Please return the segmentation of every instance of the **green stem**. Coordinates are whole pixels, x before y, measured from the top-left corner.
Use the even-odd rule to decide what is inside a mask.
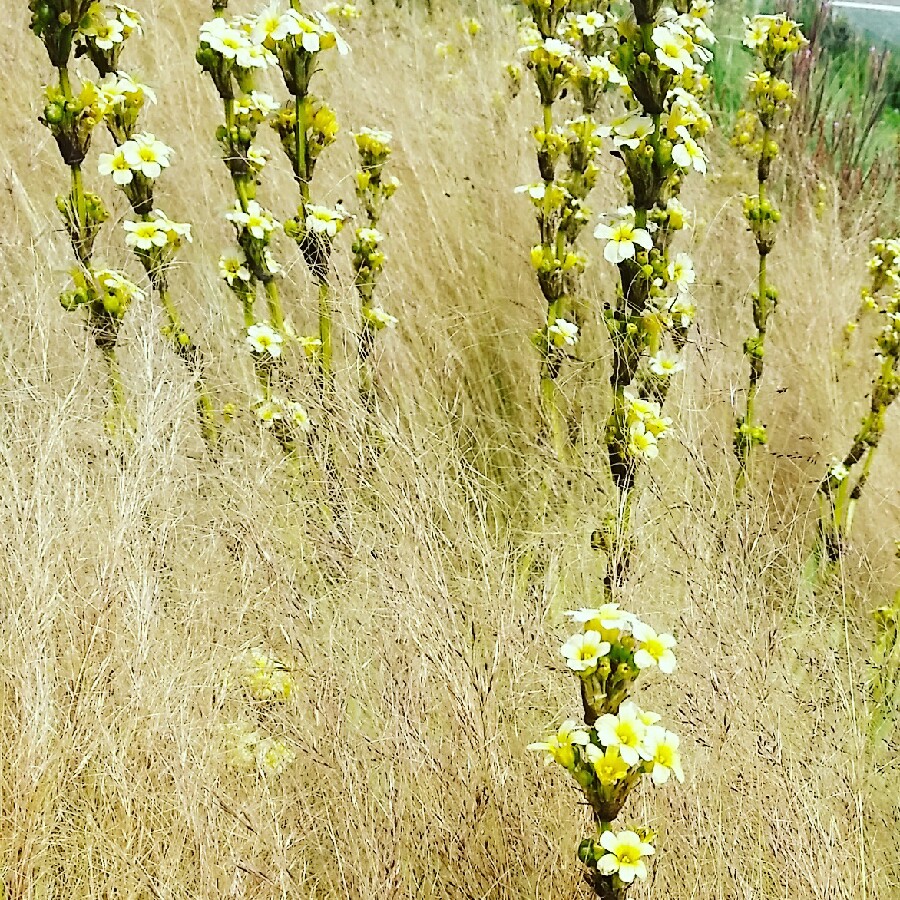
[[[320,376],[320,391],[323,402],[331,392],[333,385],[332,360],[332,330],[330,289],[327,280],[319,282],[318,300],[319,334],[321,345],[319,356]]]
[[[764,350],[768,318],[771,311],[769,305],[767,273],[767,261],[769,249],[764,252],[759,251],[757,294],[755,299],[754,320],[757,332],[755,349],[750,361],[751,370],[748,385],[745,414],[743,420],[744,432],[736,442],[735,447],[740,464],[737,480],[737,489],[742,489],[749,480],[752,452],[755,441],[753,437],[756,417],[756,403],[764,367]],[[761,212],[766,201],[766,179],[763,174],[762,159],[758,168],[758,204]],[[763,131],[762,146],[764,155],[770,141],[771,130],[767,125]]]
[[[548,372],[546,362],[542,369],[540,390],[541,394],[541,404],[550,429],[552,445],[556,454],[560,461],[564,461],[567,457],[567,443],[564,422],[559,402],[559,389],[555,378]]]
[[[273,328],[281,335],[284,330],[284,320],[282,307],[280,299],[278,287],[273,278],[265,283],[265,290],[269,315]]]
[[[112,403],[112,410],[106,424],[111,437],[121,433],[126,444],[130,446],[132,442],[135,424],[127,412],[127,400],[117,358],[115,346],[110,344],[106,344],[100,348],[107,367],[110,392]]]
[[[307,153],[306,138],[307,125],[306,118],[306,95],[294,95],[295,107],[295,144],[296,164],[295,173],[301,193],[302,204],[304,210],[309,201],[309,180],[306,157]]]
[[[176,353],[188,367],[194,365],[199,366],[202,361],[199,352],[188,333],[182,325],[180,316],[167,288],[162,285],[157,285],[157,291],[168,320],[167,332]],[[195,374],[195,383],[198,393],[197,405],[203,436],[210,448],[214,449],[218,439],[213,402],[204,383],[203,376],[198,370]]]

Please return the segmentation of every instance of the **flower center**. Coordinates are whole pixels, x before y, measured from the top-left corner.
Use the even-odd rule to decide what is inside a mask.
[[[616,735],[622,745],[630,747],[634,747],[638,745],[639,739],[637,732],[632,723],[626,721],[618,724],[616,728]]]
[[[629,845],[617,847],[616,856],[620,864],[631,865],[635,865],[640,859],[641,856],[639,848]]]

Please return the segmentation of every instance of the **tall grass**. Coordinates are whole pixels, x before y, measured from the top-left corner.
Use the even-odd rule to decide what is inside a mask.
[[[586,314],[574,399],[583,410],[580,464],[561,466],[545,491],[548,449],[537,443],[537,373],[525,328],[546,310],[522,251],[534,228],[508,187],[530,180],[534,156],[521,139],[537,111],[527,96],[510,103],[502,74],[516,38],[495,4],[473,7],[484,29],[452,58],[436,57],[434,45],[458,41],[457,21],[474,10],[450,4],[432,17],[412,7],[365,9],[350,65],[335,72],[330,98],[339,117],[379,123],[395,135],[394,169],[404,185],[391,209],[391,263],[384,280],[402,324],[379,370],[388,400],[376,413],[384,450],[363,473],[352,465],[364,428],[353,373],[358,301],[346,263],[334,280],[336,383],[335,451],[347,497],[335,521],[325,516],[315,474],[287,497],[281,459],[272,460],[254,424],[236,420],[223,436],[220,463],[208,458],[194,419],[194,384],[158,333],[162,312],[140,298],[120,331],[119,358],[138,426],[128,467],[110,455],[103,427],[103,361],[85,348],[83,328],[58,307],[58,274],[71,260],[46,183],[66,174],[36,118],[33,79],[10,79],[3,111],[0,297],[3,311],[0,395],[0,523],[4,569],[0,592],[0,869],[7,898],[372,898],[512,898],[579,895],[579,863],[570,852],[585,825],[562,778],[549,782],[524,746],[576,700],[555,659],[560,612],[589,599],[603,571],[587,537],[607,505],[601,441],[608,351],[596,301]],[[755,259],[734,194],[745,181],[735,161],[722,152],[710,181],[685,189],[699,225],[693,235],[700,317],[679,399],[684,412],[634,511],[634,527],[648,547],[622,600],[644,619],[673,621],[680,646],[678,685],[649,681],[646,692],[683,734],[686,785],[670,795],[637,794],[632,803],[652,826],[663,822],[648,896],[698,900],[785,896],[798,900],[894,900],[900,872],[896,742],[880,744],[874,772],[865,744],[864,686],[873,633],[868,613],[891,596],[900,576],[892,545],[900,523],[895,473],[900,433],[892,413],[834,592],[811,596],[799,575],[815,522],[815,481],[824,459],[846,442],[865,378],[860,366],[838,373],[823,331],[836,334],[856,304],[859,275],[845,264],[868,236],[861,221],[843,222],[830,203],[820,218],[802,196],[783,224],[784,258],[773,264],[791,326],[773,334],[760,402],[769,412],[771,453],[760,466],[757,504],[736,505],[729,468],[733,390],[743,381],[740,342],[747,328],[734,307],[752,281]],[[149,40],[134,49],[135,68],[168,98],[166,109],[147,110],[147,128],[179,136],[179,156],[199,163],[173,168],[165,188],[195,210],[196,240],[171,274],[192,333],[208,352],[207,384],[225,398],[242,389],[241,312],[215,274],[230,202],[213,139],[218,117],[193,58],[193,43],[206,9],[156,0]],[[262,644],[294,668],[295,700],[271,709],[273,727],[298,757],[276,780],[236,772],[223,757],[219,726],[248,714],[249,699],[226,678],[236,654]],[[355,148],[344,134],[318,169],[323,203],[345,198]],[[24,70],[41,64],[43,49],[25,40],[26,11],[16,4],[0,34],[0,51]],[[303,274],[295,278],[297,329],[316,327],[316,297]],[[611,296],[610,279],[594,270],[588,284],[594,301]],[[105,259],[129,260],[116,235],[99,239]],[[291,174],[272,175],[272,197],[291,197]],[[605,175],[596,191],[609,204],[618,187]],[[286,276],[303,264],[292,247]]]

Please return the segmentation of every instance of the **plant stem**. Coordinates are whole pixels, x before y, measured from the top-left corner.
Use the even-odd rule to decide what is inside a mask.
[[[110,393],[112,400],[112,411],[106,422],[111,437],[121,433],[126,446],[130,447],[133,441],[134,424],[127,412],[127,401],[119,367],[115,345],[110,343],[105,343],[101,345],[98,341],[98,347],[101,351],[107,368]]]
[[[756,402],[764,368],[764,353],[768,319],[771,312],[767,274],[767,260],[772,248],[772,241],[764,248],[758,244],[758,268],[757,291],[754,301],[754,322],[756,329],[756,338],[750,358],[750,371],[745,412],[742,422],[743,432],[736,437],[735,449],[739,464],[736,486],[741,491],[749,480],[753,446],[757,441],[755,435]],[[764,167],[765,155],[771,139],[771,127],[767,125],[763,128],[762,155],[757,170],[758,193],[757,197],[759,214],[762,215],[766,202],[766,190],[769,166]]]
[[[189,368],[196,367],[194,374],[195,383],[198,393],[197,407],[200,419],[203,436],[210,449],[214,449],[217,441],[217,432],[213,403],[205,386],[203,376],[199,370],[202,366],[202,355],[183,326],[178,312],[167,288],[164,284],[156,283],[155,286],[169,323],[167,330],[175,352]]]
[[[270,319],[275,330],[281,334],[284,330],[284,323],[283,312],[278,287],[273,278],[265,282],[266,296]]]
[[[305,214],[305,208],[309,201],[309,177],[307,169],[307,161],[306,132],[307,128],[306,115],[306,95],[294,95],[295,107],[295,145],[296,163],[295,174],[301,194],[301,204]]]
[[[331,392],[333,387],[332,356],[332,332],[330,288],[327,281],[323,280],[319,282],[318,297],[319,333],[321,343],[319,356],[320,368],[320,393],[323,403]]]

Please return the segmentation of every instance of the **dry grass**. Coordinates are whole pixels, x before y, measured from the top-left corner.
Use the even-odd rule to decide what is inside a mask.
[[[576,709],[575,687],[558,662],[563,610],[594,599],[601,565],[587,538],[607,506],[599,438],[604,418],[606,353],[596,301],[566,389],[580,418],[578,463],[560,473],[535,435],[537,363],[527,339],[544,314],[527,260],[534,222],[513,186],[534,177],[526,130],[535,113],[530,97],[508,100],[501,65],[512,53],[511,27],[498,11],[482,10],[485,31],[471,44],[456,29],[458,10],[428,20],[413,11],[370,10],[352,38],[354,55],[326,78],[346,133],[322,165],[328,198],[350,200],[351,128],[373,123],[395,132],[401,189],[384,223],[389,236],[386,306],[403,317],[399,332],[383,342],[383,452],[368,462],[349,371],[339,377],[348,395],[331,426],[340,443],[341,493],[329,517],[315,465],[293,489],[273,444],[247,420],[232,425],[220,463],[203,456],[189,381],[158,333],[161,316],[148,302],[130,312],[120,351],[141,436],[124,469],[110,453],[102,428],[106,377],[79,321],[56,303],[70,261],[48,189],[66,178],[49,138],[35,121],[46,62],[17,2],[0,37],[8,78],[3,111],[0,296],[2,305],[0,672],[0,865],[8,898],[505,898],[584,897],[573,847],[588,825],[571,786],[523,750],[557,718]],[[830,351],[863,277],[865,234],[814,218],[803,198],[793,205],[771,268],[784,297],[770,336],[771,358],[761,404],[773,432],[750,505],[734,500],[730,436],[733,390],[745,380],[739,346],[750,325],[747,300],[755,257],[734,195],[750,175],[720,150],[716,175],[691,189],[700,314],[679,403],[677,436],[648,475],[638,514],[642,551],[625,600],[641,616],[677,632],[681,645],[679,677],[648,686],[644,696],[683,733],[688,780],[682,788],[637,795],[628,811],[661,831],[652,882],[633,895],[681,900],[891,900],[900,896],[897,770],[884,746],[872,757],[864,746],[868,613],[898,585],[897,415],[874,470],[843,577],[817,597],[802,588],[817,473],[850,436],[869,363],[861,352],[847,375]],[[206,5],[148,0],[149,36],[126,53],[162,97],[149,124],[178,150],[178,164],[160,183],[160,200],[171,216],[193,220],[198,240],[175,279],[176,291],[213,364],[209,377],[221,402],[245,400],[251,382],[239,336],[239,310],[216,282],[215,260],[225,242],[226,178],[211,137],[217,105],[192,59],[192,42]],[[220,723],[257,714],[222,679],[236,652],[269,644],[296,665],[297,701],[264,718],[297,749],[298,761],[271,783],[238,776],[224,765],[215,738]],[[311,330],[314,309],[301,263],[285,292],[295,323]],[[339,316],[347,344],[356,306],[344,273]],[[285,215],[293,195],[286,173],[265,198]],[[98,258],[125,263],[120,234],[112,228]],[[436,60],[432,47],[443,39],[466,47],[453,61]],[[611,290],[612,276],[598,265],[592,283],[597,298]],[[595,206],[616,197],[610,178]],[[298,392],[313,393],[298,372]]]

